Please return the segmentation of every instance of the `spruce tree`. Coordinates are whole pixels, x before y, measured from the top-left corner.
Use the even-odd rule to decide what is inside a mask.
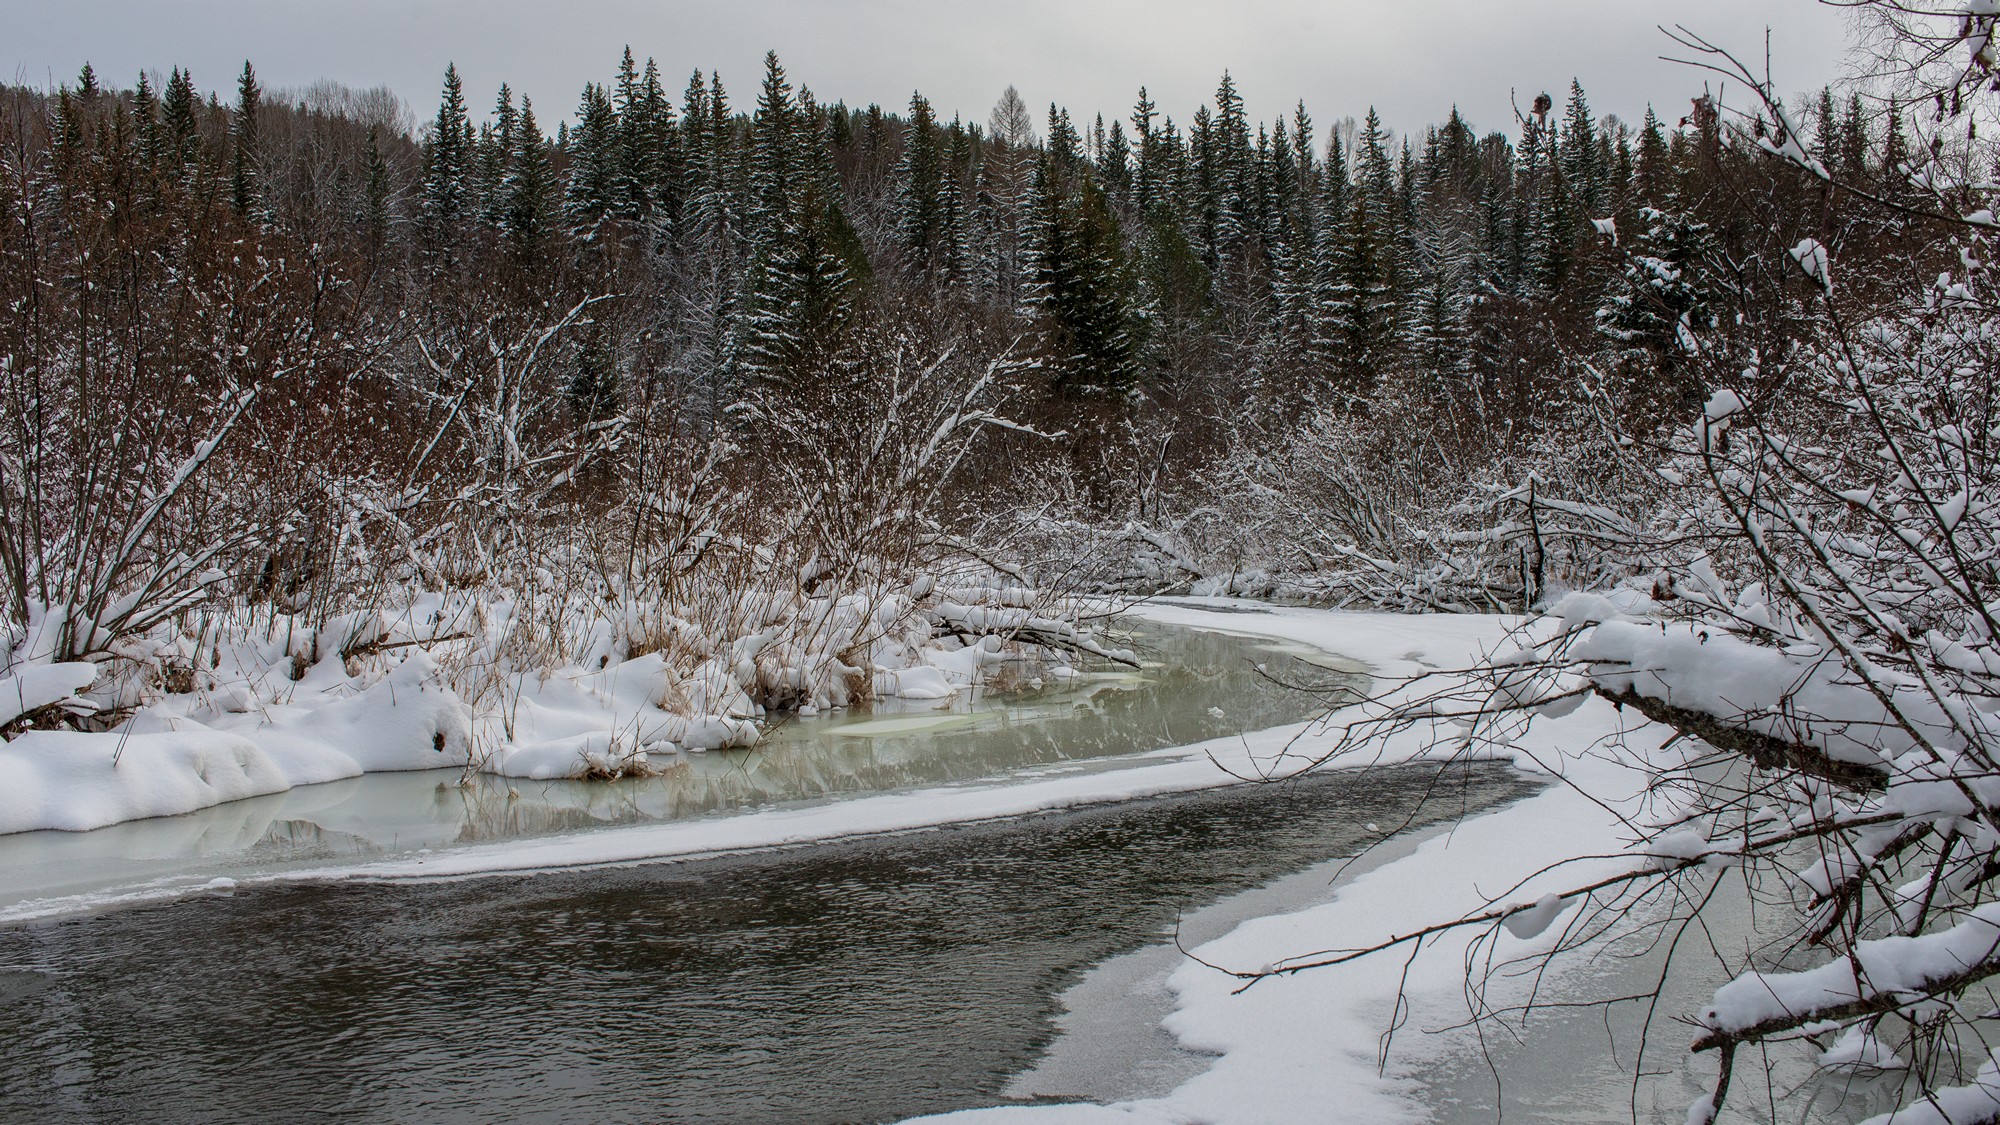
[[[1657,206],[1664,201],[1668,188],[1669,154],[1660,123],[1649,103],[1646,110],[1639,137],[1634,184],[1635,195],[1642,206]]]
[[[1860,93],[1851,93],[1841,121],[1837,167],[1840,178],[1850,184],[1860,184],[1867,172],[1869,138]]]
[[[232,123],[231,201],[238,214],[248,216],[258,207],[259,186],[257,180],[258,138],[258,117],[261,100],[261,91],[250,63],[246,60],[239,82],[238,98]]]
[[[481,124],[475,146],[475,194],[479,197],[481,218],[491,227],[503,230],[507,225],[510,200],[506,185],[510,182],[513,161],[518,151],[519,116],[510,86],[503,81],[498,91],[492,122]]]
[[[751,238],[761,248],[780,235],[787,223],[793,221],[798,200],[795,191],[799,177],[796,110],[790,84],[775,52],[767,52],[764,79],[753,118],[750,174]]]
[[[1580,81],[1573,80],[1559,144],[1562,177],[1577,207],[1588,217],[1600,217],[1608,211],[1605,196],[1605,170],[1600,159],[1600,139]]]
[[[196,117],[198,102],[189,73],[177,67],[171,71],[169,81],[162,94],[160,105],[164,147],[163,152],[172,171],[179,173],[195,163],[199,156],[199,129]]]
[[[427,146],[423,204],[426,219],[440,231],[465,218],[469,208],[473,132],[467,116],[461,80],[454,65],[448,65],[438,114],[431,128]]]
[[[1121,400],[1136,384],[1137,360],[1130,293],[1116,221],[1103,194],[1085,174],[1073,188],[1067,185],[1052,156],[1046,153],[1037,162],[1031,183],[1026,240],[1028,247],[1026,302],[1043,326],[1052,370],[1050,393],[1058,399]]]
[[[920,94],[913,94],[903,156],[897,167],[896,234],[906,259],[920,273],[932,270],[941,249],[943,168],[935,119],[930,103]]]
[[[571,133],[569,171],[564,205],[571,228],[578,230],[592,229],[620,202],[620,171],[622,147],[617,114],[602,85],[587,84],[576,114],[578,125]]]
[[[972,262],[975,256],[964,186],[973,164],[973,139],[956,115],[946,131],[947,140],[939,200],[940,247],[942,255],[938,270],[939,278],[949,285],[970,279]]]
[[[517,266],[534,273],[543,265],[554,225],[555,180],[548,154],[546,139],[538,128],[529,99],[523,98],[518,118],[513,127],[515,147],[501,193],[505,201],[504,231]]]
[[[1158,190],[1159,168],[1158,148],[1159,142],[1153,124],[1158,110],[1148,96],[1146,88],[1141,86],[1131,117],[1136,157],[1132,179],[1132,205],[1142,216],[1151,210]]]

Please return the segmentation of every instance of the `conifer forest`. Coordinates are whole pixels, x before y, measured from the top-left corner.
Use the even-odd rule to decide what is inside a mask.
[[[1249,67],[1219,73],[1199,105],[1136,91],[1125,108],[1030,103],[1011,85],[976,117],[947,99],[856,105],[768,52],[758,73],[665,73],[637,38],[572,100],[543,105],[439,43],[434,92],[191,72],[185,64],[0,84],[0,1119],[898,1121],[933,1112],[1034,1122],[1627,1120],[1971,1125],[2000,1119],[2000,146],[2000,0],[1824,0],[1848,20],[1841,81],[1801,93],[1771,75],[1774,40],[1672,22],[1606,55],[1674,61],[1681,85],[1629,117],[1599,111],[1582,83],[1516,91],[1506,120],[1472,120],[1440,73],[1429,124],[1392,126],[1366,104],[1251,112]]]

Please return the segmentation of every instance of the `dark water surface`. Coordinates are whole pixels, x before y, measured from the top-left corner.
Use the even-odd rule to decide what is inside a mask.
[[[694,862],[410,885],[300,885],[0,931],[0,1119],[10,1122],[519,1121],[871,1122],[994,1102],[1008,1077],[1030,1065],[1051,1038],[1057,994],[1095,961],[1162,939],[1180,913],[1364,846],[1415,813],[1418,825],[1526,794],[1534,784],[1497,765],[1439,780],[1435,767],[1409,767],[1218,791],[1003,822]]]

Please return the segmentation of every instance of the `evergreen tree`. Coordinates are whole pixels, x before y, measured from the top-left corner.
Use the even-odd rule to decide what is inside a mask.
[[[261,91],[250,62],[246,61],[239,81],[238,98],[232,123],[231,182],[231,201],[239,215],[250,215],[258,206],[259,186],[257,180],[258,138],[258,117],[261,99]]]
[[[1891,94],[1886,111],[1882,157],[1878,174],[1880,181],[1892,196],[1900,194],[1907,183],[1910,153],[1901,113],[1896,97]]]
[[[1849,96],[1840,127],[1837,168],[1839,177],[1850,184],[1859,184],[1867,172],[1869,139],[1860,94],[1854,93]]]
[[[164,146],[162,151],[172,172],[179,173],[193,165],[199,158],[199,129],[196,117],[198,102],[189,73],[177,67],[171,71],[169,81],[162,94],[160,106]]]
[[[538,128],[529,99],[523,98],[518,120],[513,127],[515,148],[501,193],[505,200],[504,232],[516,264],[529,271],[545,263],[554,221],[555,179],[549,158],[546,139]]]
[[[134,129],[135,154],[141,166],[149,172],[157,173],[162,163],[163,153],[159,116],[159,100],[152,88],[147,75],[142,71],[135,86],[132,113]]]
[[[920,272],[931,271],[942,251],[943,227],[942,204],[943,168],[935,119],[930,103],[919,94],[913,94],[903,156],[897,167],[896,234],[907,260]]]
[[[1840,143],[1840,119],[1830,87],[1823,87],[1816,104],[1814,116],[1815,129],[1814,154],[1828,170],[1838,168]]]
[[[1634,188],[1636,197],[1643,206],[1655,206],[1664,201],[1668,188],[1669,154],[1660,123],[1650,103],[1646,110],[1639,136]]]
[[[1562,179],[1573,200],[1573,204],[1585,217],[1598,217],[1607,213],[1606,193],[1606,170],[1600,158],[1599,137],[1583,89],[1574,79],[1558,147],[1561,158]]]
[[[790,84],[775,52],[766,52],[764,80],[752,122],[752,144],[749,187],[751,194],[751,232],[753,241],[762,247],[779,235],[796,214],[797,198],[795,191],[800,174],[797,134],[797,113]]]
[[[423,204],[426,217],[435,227],[447,228],[464,218],[470,209],[471,165],[474,134],[467,115],[461,80],[454,65],[448,65],[438,115],[431,128],[427,149]]]
[[[1051,394],[1060,399],[1121,399],[1134,387],[1138,373],[1131,300],[1116,221],[1102,192],[1085,174],[1073,187],[1067,187],[1050,154],[1037,162],[1031,186],[1028,229],[1027,305],[1043,324],[1052,371]]]
[[[1646,207],[1640,214],[1647,227],[1628,249],[1626,269],[1597,312],[1598,330],[1615,341],[1650,351],[1663,369],[1672,367],[1694,333],[1714,326],[1713,299],[1704,278],[1703,257],[1714,241],[1708,227],[1685,213]]]
[[[491,227],[505,229],[512,200],[506,187],[511,180],[514,160],[519,150],[518,138],[520,119],[510,86],[503,81],[498,92],[492,122],[480,125],[476,146],[474,193],[481,199],[480,210],[483,220]]]
[[[947,141],[939,199],[940,242],[942,254],[939,270],[940,279],[949,284],[969,279],[974,252],[971,242],[972,232],[968,224],[965,184],[973,164],[973,139],[956,115],[946,131]]]
[[[617,114],[603,87],[587,83],[577,110],[577,127],[570,133],[568,181],[565,196],[565,207],[571,227],[580,231],[594,228],[621,200],[622,144]]]
[[[1132,205],[1137,212],[1144,215],[1153,207],[1159,187],[1159,141],[1153,125],[1158,110],[1149,97],[1145,87],[1141,87],[1131,117],[1136,156],[1132,180]]]

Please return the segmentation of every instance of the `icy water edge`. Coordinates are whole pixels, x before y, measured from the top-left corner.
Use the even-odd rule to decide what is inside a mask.
[[[1370,822],[1400,823],[1426,791],[1435,799],[1417,824],[1525,794],[1533,785],[1498,766],[1461,777],[1446,800],[1436,800],[1434,768],[1233,788],[1008,821],[696,861],[441,883],[292,885],[0,930],[0,1121],[255,1121],[276,1120],[866,1122],[1002,1101],[1010,1079],[1031,1067],[1052,1039],[1059,994],[1092,965],[1167,938],[1180,914],[1378,842]],[[1108,767],[1136,748],[1101,734],[1138,725],[1155,746],[1195,740],[1212,706],[1233,720],[1273,726],[1312,706],[1246,670],[1274,658],[1228,638],[1183,634],[1161,670],[1066,704],[1073,713],[953,722],[909,737],[938,739],[988,724],[984,770]],[[809,784],[778,799],[823,800],[879,782],[929,781],[976,766],[937,763],[917,744],[834,734],[809,768],[740,764],[732,800],[654,805],[629,795],[610,818],[565,792],[543,803],[603,822],[638,816],[713,815],[772,800],[748,780],[760,769]],[[464,797],[460,833],[528,832],[565,816],[478,815],[486,803]],[[249,848],[285,833],[323,859],[327,835],[279,817]],[[228,846],[186,853],[240,863],[240,835]],[[362,833],[345,833],[345,847],[384,850]]]

